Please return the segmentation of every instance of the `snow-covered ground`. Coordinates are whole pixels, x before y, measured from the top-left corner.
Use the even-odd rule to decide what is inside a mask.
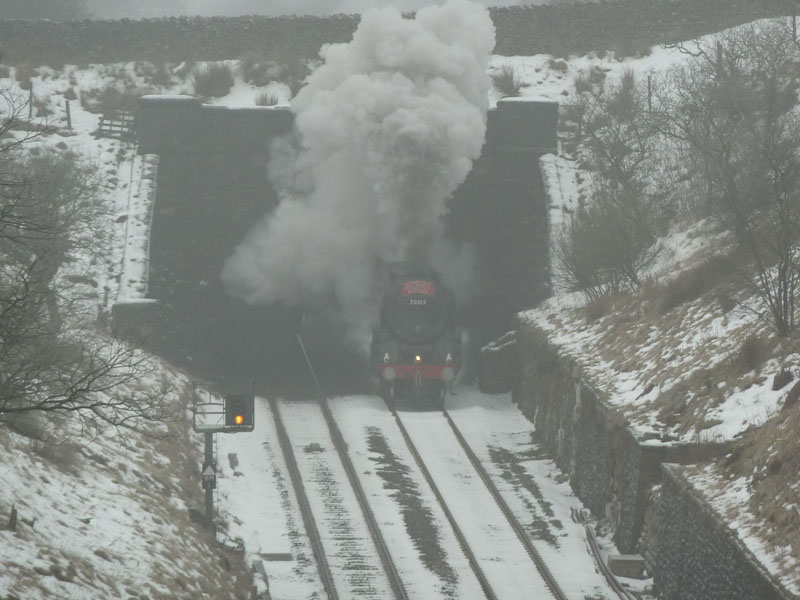
[[[414,463],[393,418],[379,397],[351,396],[331,399],[331,408],[348,446],[350,455],[411,598],[479,598],[484,597],[436,500]],[[533,429],[506,394],[488,395],[464,387],[448,400],[448,409],[517,516],[525,524],[541,555],[570,598],[616,598],[596,568],[586,545],[584,527],[572,521],[571,514],[581,506],[552,462],[542,457],[532,439]],[[283,553],[293,553],[294,562],[264,561],[274,599],[308,598],[320,585],[312,568],[306,562],[309,552],[296,529],[300,521],[296,501],[280,459],[269,405],[263,400],[257,406],[257,429],[251,433],[218,436],[219,494],[223,519],[231,523],[231,533],[244,539],[249,561]],[[413,438],[424,458],[442,460],[436,482],[447,501],[475,513],[471,521],[460,521],[468,539],[483,539],[483,545],[474,547],[482,555],[494,558],[497,569],[506,570],[515,539],[503,541],[503,531],[486,531],[481,524],[492,521],[481,511],[497,511],[496,505],[476,503],[481,494],[466,493],[464,487],[480,484],[462,453],[449,456],[439,450],[446,436],[422,434],[420,428],[408,423],[418,434]],[[314,458],[334,454],[315,402],[304,404],[292,404],[293,420],[306,423],[305,430],[290,431],[296,453]],[[516,597],[514,580],[499,575],[491,581],[500,597]],[[436,413],[402,413],[404,419],[449,428]],[[329,490],[316,490],[311,503],[322,504]],[[425,547],[434,538],[438,548]],[[310,447],[308,440],[318,440],[319,446]],[[318,505],[315,515],[326,514]],[[413,506],[415,514],[406,513]],[[280,403],[282,413],[287,405]]]

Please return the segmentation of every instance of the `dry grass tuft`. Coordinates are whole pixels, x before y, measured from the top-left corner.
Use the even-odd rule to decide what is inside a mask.
[[[521,81],[515,69],[509,66],[504,66],[500,71],[492,74],[491,76],[494,86],[502,97],[520,97]]]
[[[234,84],[235,80],[233,69],[227,62],[208,63],[205,67],[201,68],[194,74],[193,81],[194,92],[197,96],[209,98],[212,97],[221,97],[227,95]]]
[[[609,295],[603,295],[588,299],[583,307],[584,318],[588,325],[598,320],[611,314],[617,306],[619,298]]]
[[[733,273],[732,261],[722,257],[713,257],[698,266],[684,271],[667,283],[648,287],[647,296],[653,311],[658,315],[662,315],[682,305],[697,299],[706,293],[717,288],[722,280],[728,279]]]
[[[258,106],[274,106],[279,103],[279,99],[277,95],[266,92],[260,92],[255,99],[255,104]]]

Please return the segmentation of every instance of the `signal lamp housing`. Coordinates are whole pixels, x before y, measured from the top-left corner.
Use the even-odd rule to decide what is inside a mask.
[[[238,394],[225,397],[224,409],[225,417],[225,424],[226,428],[230,428],[251,431],[254,426],[254,399],[253,395]]]

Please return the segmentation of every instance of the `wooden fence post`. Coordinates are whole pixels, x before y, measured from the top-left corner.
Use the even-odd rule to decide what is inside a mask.
[[[71,115],[70,104],[70,100],[66,100],[65,103],[66,113],[67,123],[68,129],[72,130]]]

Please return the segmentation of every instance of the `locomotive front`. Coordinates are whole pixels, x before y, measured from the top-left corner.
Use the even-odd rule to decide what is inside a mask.
[[[442,406],[447,385],[453,381],[461,363],[460,334],[455,323],[455,307],[452,295],[442,283],[438,275],[432,269],[401,266],[392,270],[384,287],[379,325],[373,332],[371,361],[382,382],[382,391],[386,397],[412,398],[427,401],[438,407]]]

